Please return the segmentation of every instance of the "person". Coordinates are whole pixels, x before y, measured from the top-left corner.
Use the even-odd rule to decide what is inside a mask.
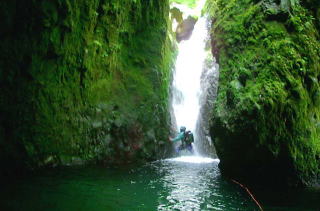
[[[192,144],[194,142],[194,138],[192,132],[190,131],[186,131],[186,127],[185,126],[181,126],[180,129],[180,131],[176,137],[172,139],[170,138],[169,137],[170,141],[174,142],[181,141],[181,143],[176,150],[177,154],[178,153],[182,150],[186,149],[190,152],[193,153],[193,149]]]

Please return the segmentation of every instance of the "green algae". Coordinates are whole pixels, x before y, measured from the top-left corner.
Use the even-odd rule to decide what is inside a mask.
[[[283,185],[308,185],[319,174],[320,164],[319,157],[320,153],[319,130],[319,108],[318,104],[320,59],[319,31],[317,27],[319,20],[315,17],[310,5],[315,5],[315,2],[308,5],[294,1],[282,1],[278,4],[274,1],[260,1],[244,0],[238,1],[212,0],[207,2],[206,12],[213,18],[212,29],[212,40],[213,54],[217,57],[220,68],[219,90],[218,95],[214,108],[214,114],[211,125],[211,134],[214,139],[218,155],[221,160],[221,167],[225,174],[234,177],[241,177],[255,182],[266,183],[273,179]]]
[[[1,31],[3,38],[1,43],[0,82],[1,86],[0,108],[2,115],[0,126],[1,164],[10,166],[14,160],[18,166],[26,166],[33,167],[63,163],[71,163],[75,160],[90,161],[99,161],[107,163],[116,163],[130,162],[136,159],[154,159],[163,149],[162,141],[167,139],[169,131],[169,107],[167,103],[175,48],[170,38],[169,25],[169,3],[165,1],[148,1],[138,0],[134,1],[98,0],[63,1],[59,0],[52,1],[46,0],[40,4],[30,1],[19,1],[1,2],[1,17],[4,21]]]

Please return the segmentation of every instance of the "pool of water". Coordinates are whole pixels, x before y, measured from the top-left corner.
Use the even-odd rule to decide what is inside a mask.
[[[177,210],[259,210],[245,190],[238,185],[221,177],[218,167],[218,160],[206,159],[195,157],[180,158],[157,161],[139,167],[121,168],[86,167],[72,167],[49,170],[20,180],[1,188],[0,199],[0,210],[92,210],[147,211],[158,210],[162,211]],[[255,195],[265,210],[320,210],[320,192],[316,190],[310,191],[289,191],[283,192],[261,191]]]

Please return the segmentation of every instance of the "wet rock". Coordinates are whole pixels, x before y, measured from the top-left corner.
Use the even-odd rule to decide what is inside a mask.
[[[320,174],[320,163],[317,159],[320,154],[320,132],[318,125],[320,118],[320,112],[318,99],[319,59],[320,49],[317,25],[314,9],[317,4],[314,0],[300,4],[280,5],[280,1],[263,1],[272,3],[257,4],[254,0],[240,3],[237,1],[217,0],[217,8],[209,12],[213,14],[212,37],[213,48],[218,48],[218,60],[220,71],[218,96],[214,104],[210,130],[220,161],[219,166],[225,176],[241,179],[246,182],[254,185],[289,186],[308,186],[318,180],[316,176]],[[304,19],[300,22],[295,21]]]
[[[200,153],[203,154],[209,155],[213,157],[217,157],[213,143],[210,134],[210,128],[209,121],[212,114],[212,107],[217,95],[219,73],[217,64],[212,56],[209,56],[206,60],[201,77],[201,92],[199,98],[200,110],[198,119],[196,127],[196,133],[198,137],[198,142],[197,147]]]
[[[94,162],[131,161],[150,159],[157,159],[159,150],[155,150],[159,141],[166,140],[169,134],[168,84],[175,53],[168,25],[169,1],[147,0],[124,1],[114,0],[103,1],[99,0],[72,1],[44,0],[39,3],[32,0],[1,1],[0,16],[4,26],[0,29],[1,38],[0,71],[0,173],[4,164],[15,170],[24,167],[32,169],[39,166],[69,163],[82,163],[79,159],[70,159],[75,155],[80,159]],[[142,152],[140,145],[146,148],[146,152]]]
[[[178,42],[182,41],[183,40],[188,40],[190,37],[194,28],[194,26],[197,21],[197,19],[191,16],[188,16],[188,18],[182,21],[178,26],[176,32],[176,38]]]

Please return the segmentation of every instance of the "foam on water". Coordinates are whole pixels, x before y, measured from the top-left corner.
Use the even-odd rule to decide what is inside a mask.
[[[218,159],[213,159],[208,157],[194,156],[183,156],[174,158],[166,159],[168,161],[178,162],[193,163],[212,163],[221,161]]]

